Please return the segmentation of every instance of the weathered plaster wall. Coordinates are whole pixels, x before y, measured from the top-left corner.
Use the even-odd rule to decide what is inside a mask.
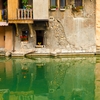
[[[19,32],[18,36],[15,36],[15,48],[16,52],[18,49],[19,53],[21,49],[22,52],[31,50],[35,47],[36,43],[36,34],[31,34],[31,32],[30,32],[28,24],[21,24],[19,25],[18,26],[18,34]],[[22,31],[26,31],[27,29],[28,33],[28,41],[26,42],[22,42],[20,38],[21,34],[22,36]],[[32,35],[32,36],[31,37],[31,35]]]
[[[97,50],[100,51],[100,0],[96,0],[96,42]]]
[[[48,15],[52,16],[52,21],[50,21],[49,28],[46,35],[47,39],[47,45],[48,49],[49,47],[56,50],[57,49],[63,49],[63,52],[94,52],[96,51],[95,40],[95,12],[94,14],[95,8],[95,1],[93,0],[87,0],[89,1],[84,1],[83,9],[82,11],[78,13],[79,12],[72,12],[71,7],[71,5],[68,5],[68,9],[67,9],[63,12],[58,9],[55,11],[50,11],[50,14]]]
[[[48,1],[50,0],[44,0],[36,1],[38,0],[33,0],[33,10],[34,14],[33,12],[34,20],[47,20],[49,16],[47,15],[49,15],[48,12]]]

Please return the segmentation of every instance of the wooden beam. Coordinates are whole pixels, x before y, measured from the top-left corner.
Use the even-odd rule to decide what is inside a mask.
[[[29,23],[33,24],[34,21],[32,20],[28,20],[30,19],[26,20],[22,19],[18,20],[17,19],[15,20],[8,20],[8,23],[13,23],[24,24]]]

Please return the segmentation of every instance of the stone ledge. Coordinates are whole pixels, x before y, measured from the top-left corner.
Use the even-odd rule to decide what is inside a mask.
[[[35,48],[43,48],[45,46],[43,45],[36,45]]]

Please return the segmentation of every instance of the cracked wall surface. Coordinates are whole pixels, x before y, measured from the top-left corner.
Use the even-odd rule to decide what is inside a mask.
[[[49,29],[47,35],[48,39],[47,37],[47,46],[52,48],[55,49],[62,49],[62,51],[67,52],[94,52],[96,51],[95,38],[95,1],[93,0],[91,1],[87,0],[89,1],[84,1],[83,10],[79,12],[74,12],[69,8],[67,9],[63,12],[58,9],[55,11],[50,11],[50,16],[53,16],[54,18],[51,22],[50,20]],[[91,9],[88,8],[90,7]],[[72,14],[74,13],[74,15]]]

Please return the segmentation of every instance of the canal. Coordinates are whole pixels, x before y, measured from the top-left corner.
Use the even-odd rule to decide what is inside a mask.
[[[100,100],[100,91],[99,93],[100,87],[100,57],[91,57],[93,56],[88,57],[84,56],[85,57],[78,56],[80,57],[39,57],[29,58],[19,57],[21,58],[15,57],[10,58],[8,57],[0,57],[0,100]]]

